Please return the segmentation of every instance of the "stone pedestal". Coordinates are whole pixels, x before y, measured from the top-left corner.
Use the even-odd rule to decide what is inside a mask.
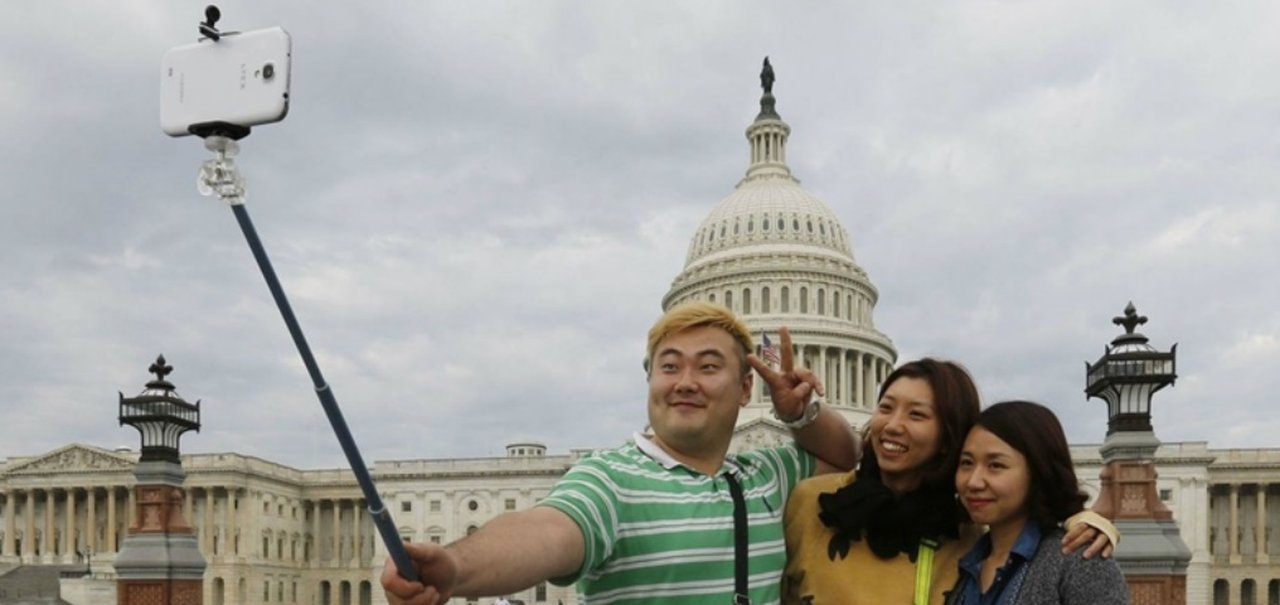
[[[1159,442],[1151,432],[1117,432],[1108,436],[1101,450],[1105,463],[1101,476],[1101,491],[1093,507],[1094,511],[1114,521],[1122,537],[1114,556],[1124,574],[1130,590],[1131,602],[1135,605],[1182,605],[1186,603],[1186,570],[1193,554],[1182,539],[1171,512],[1160,500],[1156,491],[1156,471],[1153,460]]]
[[[134,472],[137,478],[136,497],[136,514],[113,564],[118,576],[116,593],[118,605],[202,605],[203,591],[203,576],[206,564],[201,554],[195,533],[183,516],[183,496],[182,483],[185,475],[179,463],[160,460],[140,462]]]

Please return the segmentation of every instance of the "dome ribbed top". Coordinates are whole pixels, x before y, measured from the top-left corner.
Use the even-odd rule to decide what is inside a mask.
[[[847,232],[831,209],[822,201],[802,188],[790,177],[744,179],[733,193],[721,200],[712,210],[692,237],[685,267],[712,253],[749,247],[782,244],[798,244],[821,247],[853,260]]]

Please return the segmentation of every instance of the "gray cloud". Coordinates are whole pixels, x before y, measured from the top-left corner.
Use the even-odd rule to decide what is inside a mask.
[[[1210,441],[1215,447],[1273,445],[1276,427],[1265,396],[1280,389],[1280,308],[1277,190],[1277,50],[1273,6],[1153,6],[1143,3],[968,4],[929,8],[712,2],[647,4],[553,2],[354,7],[224,2],[224,27],[242,30],[281,24],[294,36],[293,106],[285,123],[257,129],[238,159],[249,181],[249,207],[304,327],[368,459],[495,455],[508,440],[535,438],[557,450],[613,444],[644,423],[643,341],[695,227],[747,167],[743,130],[756,112],[759,57],[769,53],[778,71],[779,110],[793,128],[789,157],[796,175],[834,208],[851,233],[856,257],[881,291],[876,320],[907,358],[931,353],[958,359],[975,371],[987,398],[1027,397],[1051,403],[1075,441],[1099,441],[1105,427],[1101,402],[1083,400],[1083,368],[1118,331],[1108,321],[1131,299],[1152,319],[1144,329],[1159,348],[1179,343],[1180,382],[1156,399],[1157,434],[1165,439]],[[54,2],[0,8],[0,183],[0,280],[0,397],[9,413],[0,431],[6,455],[33,454],[75,440],[110,446],[137,440],[115,422],[115,392],[141,390],[147,364],[163,351],[182,394],[205,403],[205,430],[185,440],[190,451],[238,451],[305,467],[343,464],[305,373],[227,208],[194,192],[195,171],[206,154],[196,140],[169,140],[158,129],[156,74],[165,48],[192,40],[202,6],[78,5]]]

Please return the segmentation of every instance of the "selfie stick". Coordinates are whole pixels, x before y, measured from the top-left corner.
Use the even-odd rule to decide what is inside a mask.
[[[244,182],[231,158],[238,150],[238,144],[229,137],[240,138],[248,134],[248,128],[241,126],[223,130],[213,126],[205,139],[205,147],[216,153],[216,158],[203,163],[196,186],[202,195],[215,194],[230,205],[312,380],[317,395],[367,502],[367,509],[401,577],[411,581],[418,581],[418,574],[407,553],[392,519],[378,494],[333,393],[323,377],[244,205]]]

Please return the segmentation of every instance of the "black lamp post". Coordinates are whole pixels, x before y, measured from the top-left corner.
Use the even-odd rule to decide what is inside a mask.
[[[1191,556],[1170,511],[1157,496],[1155,456],[1160,444],[1153,431],[1150,411],[1153,394],[1176,380],[1176,344],[1167,352],[1157,351],[1135,328],[1147,322],[1147,317],[1138,315],[1131,301],[1113,323],[1125,327],[1125,333],[1115,338],[1095,363],[1087,364],[1085,395],[1104,399],[1108,406],[1108,432],[1100,450],[1104,463],[1100,476],[1100,490],[1092,509],[1115,522],[1124,538],[1115,551],[1116,560],[1124,572],[1134,602],[1181,604],[1186,602],[1186,572]]]
[[[1131,301],[1126,307],[1123,315],[1113,318],[1113,324],[1124,326],[1126,332],[1115,338],[1095,363],[1087,365],[1086,396],[1104,399],[1108,406],[1108,436],[1118,432],[1152,432],[1150,411],[1152,395],[1163,387],[1173,384],[1176,378],[1176,344],[1167,352],[1160,352],[1150,345],[1145,335],[1135,332],[1136,326],[1147,323],[1147,317],[1138,315]]]
[[[141,456],[134,470],[135,479],[132,518],[125,538],[113,561],[116,572],[116,603],[123,605],[147,605],[155,603],[182,603],[188,605],[200,605],[203,601],[203,579],[206,563],[200,551],[195,532],[183,515],[185,473],[182,467],[178,441],[184,432],[200,429],[200,403],[187,403],[165,377],[173,370],[161,354],[148,369],[155,376],[138,396],[127,398],[119,395],[119,422],[137,429],[141,436]]]
[[[125,398],[120,392],[119,403],[119,420],[121,425],[131,425],[141,433],[141,462],[156,461],[180,462],[179,451],[179,439],[182,434],[191,430],[200,431],[200,402],[188,403],[178,395],[173,384],[165,378],[174,369],[165,363],[164,355],[160,355],[148,370],[156,375],[156,379],[146,383],[146,387],[137,397]]]

